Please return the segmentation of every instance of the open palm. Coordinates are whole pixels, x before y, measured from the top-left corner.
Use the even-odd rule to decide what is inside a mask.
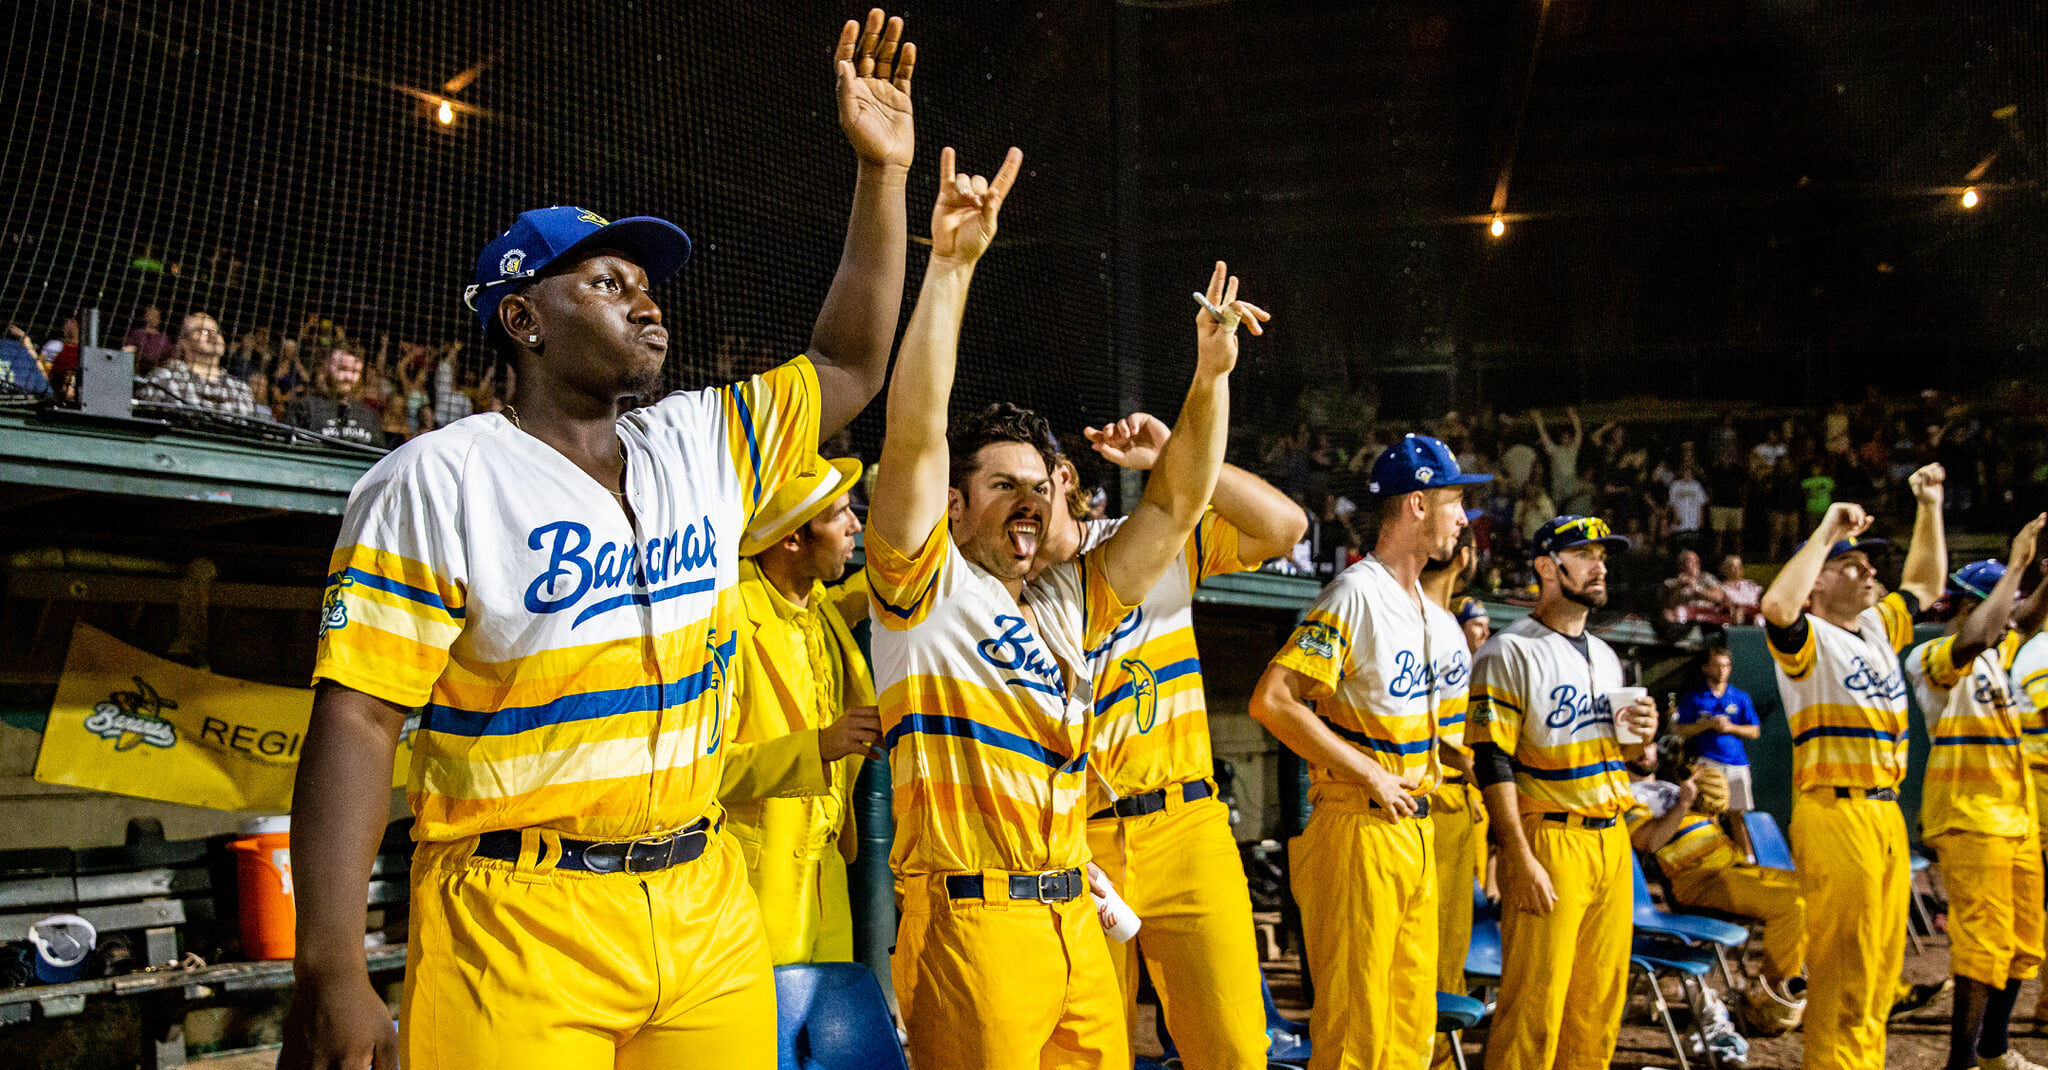
[[[939,188],[932,221],[933,256],[973,263],[986,251],[995,236],[999,211],[1021,168],[1022,154],[1020,149],[1010,148],[1002,167],[993,180],[955,172],[955,151],[949,146],[941,151]]]
[[[840,126],[859,157],[866,161],[908,167],[913,157],[915,143],[910,90],[916,54],[915,44],[900,42],[903,24],[901,18],[884,19],[881,9],[872,9],[865,25],[849,20],[842,29],[835,52],[835,71],[838,80],[837,99]]]

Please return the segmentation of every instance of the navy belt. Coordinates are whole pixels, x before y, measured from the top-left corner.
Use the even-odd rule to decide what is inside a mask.
[[[589,841],[560,838],[562,854],[555,864],[556,869],[597,873],[651,873],[693,861],[705,853],[710,833],[717,830],[702,817],[682,830],[668,836],[627,841]],[[522,845],[522,832],[518,830],[498,830],[479,835],[473,856],[517,863]]]
[[[1860,798],[1878,801],[1896,801],[1898,797],[1896,790],[1891,788],[1859,789],[1839,786],[1832,789],[1838,799]]]
[[[1430,801],[1428,797],[1414,797],[1415,811],[1409,816],[1415,818],[1427,818],[1431,812]],[[1373,809],[1383,809],[1382,805],[1378,800],[1368,796],[1368,808]]]
[[[1013,874],[1008,877],[1010,900],[1062,902],[1077,898],[1086,891],[1086,883],[1079,868],[1038,873]],[[985,898],[984,874],[956,874],[945,877],[946,892],[950,899],[966,899]]]
[[[1567,824],[1576,818],[1581,827],[1591,830],[1601,830],[1610,828],[1616,825],[1619,819],[1612,817],[1586,817],[1564,812],[1549,812],[1542,815],[1543,821]]]
[[[1149,792],[1120,798],[1111,805],[1090,815],[1090,820],[1136,817],[1159,812],[1165,809],[1167,793],[1172,788],[1162,788]],[[1190,803],[1210,797],[1213,793],[1206,780],[1187,781],[1179,785],[1184,802]]]

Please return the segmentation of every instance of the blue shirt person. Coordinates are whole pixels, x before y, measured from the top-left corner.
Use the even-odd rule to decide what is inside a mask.
[[[1728,781],[1729,797],[1726,813],[1732,816],[1728,832],[1745,855],[1754,855],[1742,814],[1755,807],[1745,741],[1760,738],[1760,722],[1750,695],[1730,683],[1733,669],[1732,654],[1725,648],[1715,648],[1708,653],[1703,667],[1705,686],[1683,696],[1677,703],[1675,731],[1687,741],[1688,749],[1705,763],[1718,767]]]

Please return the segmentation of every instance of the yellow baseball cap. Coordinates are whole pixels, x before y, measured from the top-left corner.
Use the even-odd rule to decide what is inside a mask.
[[[825,459],[814,454],[797,475],[785,481],[762,506],[741,540],[740,555],[749,558],[778,542],[817,515],[859,481],[863,470],[861,462],[854,458]]]

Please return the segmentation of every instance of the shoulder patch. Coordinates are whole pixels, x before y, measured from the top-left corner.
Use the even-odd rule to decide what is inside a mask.
[[[1305,621],[1296,631],[1294,644],[1306,653],[1322,658],[1333,659],[1337,656],[1337,648],[1341,640],[1335,628],[1329,624],[1318,621]]]

